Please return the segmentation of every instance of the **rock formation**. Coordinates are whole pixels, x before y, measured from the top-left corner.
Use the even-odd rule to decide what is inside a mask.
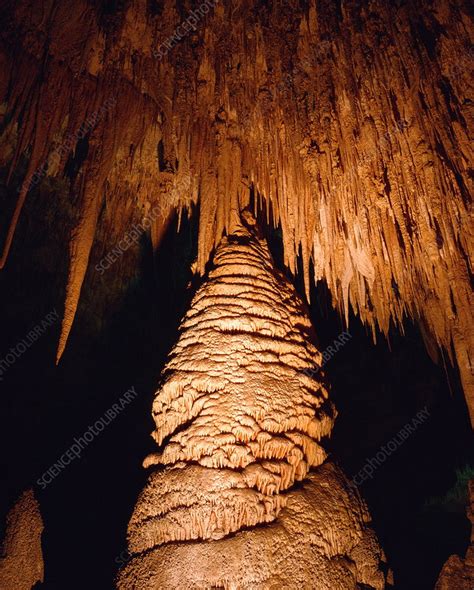
[[[255,0],[190,2],[146,0],[101,1],[97,0],[0,0],[4,31],[0,40],[1,165],[8,167],[11,189],[9,230],[5,233],[0,265],[5,264],[26,195],[44,176],[59,177],[66,171],[79,209],[70,240],[70,267],[58,359],[66,346],[97,231],[101,237],[95,260],[113,248],[133,222],[144,220],[159,205],[161,213],[150,222],[154,245],[158,245],[170,211],[184,212],[199,203],[199,252],[197,268],[202,273],[211,253],[231,225],[234,212],[246,205],[253,190],[274,224],[281,224],[286,265],[294,272],[300,254],[307,290],[311,281],[326,280],[339,312],[347,319],[350,306],[371,328],[375,339],[377,327],[386,335],[391,321],[400,327],[407,316],[420,324],[432,355],[441,347],[456,356],[472,418],[474,407],[472,292],[471,288],[473,236],[472,209],[472,73],[474,62],[472,17],[468,0],[326,0],[259,2]]]
[[[41,537],[43,529],[43,524],[38,503],[31,489],[22,494],[8,514],[6,524],[6,532],[2,547],[0,559],[0,589],[5,590],[30,590],[39,582],[43,582],[44,578],[43,556],[41,545]]]
[[[381,589],[392,587],[385,582],[384,555],[373,532],[368,527],[369,518],[366,508],[358,496],[352,492],[344,475],[330,462],[326,462],[306,478],[303,484],[285,494],[285,507],[271,524],[241,529],[238,533],[206,542],[155,543],[154,547],[146,551],[138,551],[121,572],[118,584],[119,590],[200,590],[214,588],[248,590],[355,590],[361,588]],[[212,501],[205,487],[201,493]],[[188,498],[183,485],[181,499]],[[216,513],[224,507],[217,504],[214,509]]]
[[[470,545],[467,550],[464,560],[457,555],[450,556],[443,567],[434,590],[472,590],[474,587],[474,480],[470,480],[468,488],[469,494],[469,504],[467,508],[467,515],[471,523],[471,534]]]
[[[154,437],[161,450],[147,457],[143,465],[154,468],[133,512],[128,531],[129,551],[134,557],[119,576],[119,590],[211,588],[239,588],[260,589],[281,588],[356,589],[360,583],[376,589],[385,588],[385,577],[380,567],[384,556],[373,533],[366,527],[369,518],[364,505],[334,464],[327,462],[324,441],[331,431],[335,415],[320,373],[313,371],[321,365],[321,355],[311,341],[312,328],[303,303],[288,280],[275,269],[265,241],[258,238],[253,218],[245,211],[243,224],[222,240],[213,259],[213,266],[203,286],[198,290],[181,325],[180,336],[165,367],[162,385],[153,401]]]

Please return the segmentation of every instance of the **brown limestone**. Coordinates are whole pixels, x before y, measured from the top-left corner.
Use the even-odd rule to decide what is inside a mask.
[[[215,587],[251,589],[281,588],[354,589],[367,579],[373,588],[385,588],[385,578],[379,565],[384,557],[373,534],[366,526],[369,519],[365,506],[333,463],[325,463],[324,439],[330,435],[335,415],[321,373],[312,370],[320,366],[323,358],[312,342],[312,329],[304,304],[288,280],[274,266],[265,241],[260,238],[247,211],[243,223],[221,242],[213,258],[213,266],[180,325],[180,336],[164,369],[162,383],[153,403],[154,439],[161,448],[143,462],[153,470],[138,500],[128,528],[129,551],[134,557],[118,577],[119,590],[211,588]]]

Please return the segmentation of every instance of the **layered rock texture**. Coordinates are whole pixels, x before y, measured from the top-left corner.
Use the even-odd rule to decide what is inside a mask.
[[[137,503],[128,530],[129,550],[134,557],[120,574],[119,589],[176,588],[282,588],[355,589],[359,583],[374,588],[385,588],[384,575],[379,566],[384,557],[372,532],[366,526],[369,517],[360,499],[350,489],[347,482],[336,466],[325,462],[324,439],[330,434],[336,414],[321,380],[312,377],[322,358],[311,341],[311,326],[302,301],[286,278],[275,270],[266,243],[257,237],[252,218],[246,213],[244,224],[225,237],[217,249],[208,278],[196,294],[181,326],[180,336],[165,367],[162,385],[153,402],[153,416],[156,426],[153,436],[161,450],[147,457],[144,464],[154,469]]]
[[[0,561],[0,587],[4,590],[32,590],[38,582],[44,582],[44,574],[43,557],[41,543],[41,537],[43,530],[43,524],[39,506],[31,489],[22,494],[7,516],[5,537],[2,546]]]
[[[344,475],[331,462],[326,462],[307,477],[302,485],[284,495],[285,506],[278,517],[270,524],[243,529],[233,535],[205,542],[164,543],[134,556],[121,573],[118,582],[119,590],[170,590],[222,588],[228,590],[298,590],[355,590],[360,588],[377,589],[389,588],[390,575],[386,578],[385,558],[374,533],[368,526],[369,515],[359,496],[353,493]],[[214,508],[217,513],[221,507],[217,503]],[[202,495],[207,495],[204,488]]]
[[[443,567],[434,590],[472,590],[474,587],[474,480],[469,481],[469,503],[467,509],[467,516],[471,523],[471,534],[470,545],[468,548],[464,559],[456,555],[450,556]]]
[[[391,322],[400,325],[408,315],[420,324],[433,357],[440,346],[456,356],[468,402],[474,417],[472,287],[473,222],[471,209],[472,173],[472,73],[474,62],[472,17],[468,0],[323,0],[262,2],[254,0],[192,2],[147,0],[100,1],[96,0],[0,0],[4,30],[0,40],[1,164],[8,167],[11,196],[0,264],[5,264],[26,195],[45,177],[67,177],[77,209],[70,240],[70,266],[58,358],[64,350],[76,311],[92,248],[94,263],[116,246],[131,225],[148,217],[153,245],[158,246],[171,211],[185,212],[199,203],[199,251],[197,269],[202,273],[211,253],[232,223],[233,211],[246,205],[253,190],[274,224],[281,224],[286,265],[295,272],[300,254],[306,284],[325,279],[340,313],[347,319],[350,307],[375,331],[387,332]],[[99,283],[99,275],[91,273],[91,289]],[[53,200],[50,207],[71,207]]]

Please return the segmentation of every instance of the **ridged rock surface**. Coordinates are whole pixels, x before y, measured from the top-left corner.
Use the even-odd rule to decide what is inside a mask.
[[[233,590],[357,590],[362,587],[377,590],[391,587],[383,572],[387,570],[384,555],[374,534],[368,526],[369,519],[365,506],[357,494],[353,492],[342,472],[328,461],[311,473],[298,488],[285,494],[285,506],[275,521],[270,524],[245,529],[221,539],[205,542],[189,542],[157,544],[151,549],[134,556],[119,574],[118,590],[208,590],[215,588]]]
[[[35,498],[32,490],[28,490],[22,494],[7,516],[5,538],[2,545],[2,550],[0,558],[0,589],[5,590],[30,590],[39,582],[43,582],[44,574],[43,557],[41,543],[41,536],[44,528],[38,502]]]
[[[380,551],[373,535],[366,530],[367,515],[358,498],[348,491],[344,477],[331,465],[325,465],[324,438],[330,434],[336,413],[321,382],[310,375],[321,362],[321,356],[311,341],[311,326],[303,303],[288,280],[275,269],[265,241],[258,238],[252,217],[246,212],[244,225],[238,226],[218,247],[208,277],[195,296],[181,326],[180,337],[164,370],[163,383],[153,402],[154,437],[161,449],[145,459],[145,466],[154,468],[135,508],[128,529],[129,551],[136,556],[120,575],[119,589],[171,588],[297,588],[351,588],[366,575],[377,581],[373,588],[383,588],[383,574],[378,570]],[[350,554],[358,564],[349,567]]]

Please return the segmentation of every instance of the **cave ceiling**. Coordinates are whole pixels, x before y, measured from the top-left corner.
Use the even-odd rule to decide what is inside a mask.
[[[58,359],[64,351],[77,309],[86,272],[112,250],[132,226],[145,222],[154,248],[158,246],[172,214],[187,215],[195,206],[199,216],[197,272],[202,274],[218,242],[236,225],[240,211],[251,202],[267,211],[269,222],[281,227],[286,267],[295,274],[300,260],[308,296],[312,282],[326,281],[335,305],[346,322],[351,308],[375,334],[410,318],[419,323],[431,353],[440,347],[456,357],[472,417],[474,409],[472,286],[473,223],[471,206],[473,105],[474,33],[471,3],[461,0],[362,1],[324,0],[270,2],[209,0],[202,2],[128,0],[119,2],[44,0],[3,1],[0,43],[0,166],[7,171],[11,204],[2,241],[1,265],[5,266],[24,203],[33,187],[49,178],[64,178],[72,160],[76,170],[66,178],[75,197],[76,215],[68,240],[69,263]],[[100,233],[100,247],[90,253]],[[50,207],[66,207],[52,201]]]

